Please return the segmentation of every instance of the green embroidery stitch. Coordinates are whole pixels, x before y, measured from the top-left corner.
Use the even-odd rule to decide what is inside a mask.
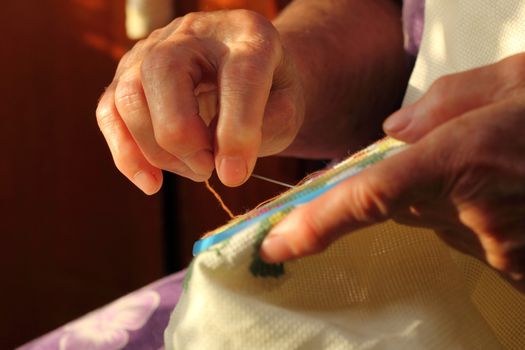
[[[384,159],[385,155],[384,151],[380,153],[372,154],[370,155],[366,158],[361,161],[358,165],[358,167],[363,169],[380,161]]]
[[[250,265],[250,272],[255,277],[272,277],[277,278],[285,274],[284,263],[274,264],[269,264],[262,260],[259,253],[261,245],[269,231],[274,226],[291,212],[293,208],[287,208],[287,209],[277,213],[261,223],[261,225],[258,231],[255,235],[256,237],[254,245],[254,250],[252,255],[253,259]]]
[[[214,247],[213,250],[216,254],[218,257],[222,257],[222,250],[229,242],[231,238],[229,238],[222,242],[221,242]]]

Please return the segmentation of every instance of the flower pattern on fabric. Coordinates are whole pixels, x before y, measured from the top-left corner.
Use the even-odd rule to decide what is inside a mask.
[[[129,335],[128,331],[133,331],[138,330],[144,326],[153,313],[158,308],[160,301],[160,296],[156,291],[146,290],[131,294],[119,300],[96,312],[87,315],[79,320],[72,323],[64,327],[65,332],[60,339],[59,344],[59,350],[114,350],[121,349],[127,345],[129,340]]]

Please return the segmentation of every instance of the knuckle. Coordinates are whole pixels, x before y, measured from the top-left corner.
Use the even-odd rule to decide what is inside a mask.
[[[253,11],[246,9],[238,9],[233,11],[232,12],[232,13],[241,17],[247,19],[251,21],[257,21],[262,20],[265,18],[263,16],[254,11]]]
[[[191,12],[179,18],[173,22],[173,26],[177,27],[176,32],[183,35],[191,36],[208,37],[213,35],[213,28],[215,27],[212,22],[208,20],[210,14],[201,12]]]
[[[242,30],[233,40],[232,46],[239,52],[249,55],[255,54],[262,59],[274,59],[277,57],[281,47],[279,34],[276,28],[263,16],[255,12],[247,10],[238,10],[235,12],[239,14],[238,22],[242,26]]]
[[[511,65],[515,75],[520,76],[518,77],[522,80],[524,79],[522,78],[525,74],[525,54],[521,54],[512,56],[510,59]]]
[[[254,33],[245,38],[241,37],[239,40],[232,44],[232,51],[237,57],[244,58],[251,58],[258,66],[267,65],[277,61],[279,54],[279,46],[277,41],[270,38],[263,31],[258,33]]]
[[[142,49],[148,45],[148,40],[144,39],[140,39],[142,40],[137,41],[134,46],[133,49],[138,51]],[[151,38],[151,33],[150,36]]]
[[[170,22],[168,26],[171,30],[175,29],[179,27],[183,19],[183,17],[178,17],[176,18]]]
[[[133,55],[132,52],[132,50],[128,51],[121,57],[117,67],[117,72],[120,72],[127,67],[127,64],[131,59]]]
[[[422,103],[418,103],[416,107],[420,110],[418,114],[425,115],[426,119],[437,121],[441,119],[447,104],[445,102],[451,89],[451,85],[455,79],[452,75],[447,76],[443,76],[437,79],[430,87],[428,91],[421,100]]]
[[[97,107],[96,112],[96,116],[97,122],[99,129],[103,131],[112,128],[114,124],[113,120],[114,110],[110,103],[106,102],[100,102]]]
[[[341,203],[343,211],[345,212],[347,217],[350,217],[362,223],[371,223],[385,220],[388,217],[390,210],[386,196],[377,182],[372,180],[374,178],[363,178],[362,176],[363,181],[356,181],[352,186],[348,195],[342,197]]]
[[[164,68],[170,65],[170,61],[168,56],[164,51],[166,50],[161,50],[157,47],[145,55],[144,59],[141,65],[141,71],[142,75],[147,76],[149,72]]]
[[[121,58],[117,67],[117,71],[116,76],[120,76],[124,74],[126,70],[133,66],[139,61],[141,60],[143,53],[147,51],[148,47],[151,45],[151,41],[146,39],[142,39],[135,44],[132,49],[128,50]]]
[[[166,70],[175,69],[183,67],[182,57],[183,56],[179,54],[175,55],[175,50],[176,44],[163,42],[159,44],[152,48],[149,52],[144,55],[144,58],[141,64],[141,72],[143,76],[147,76],[151,71]]]
[[[129,78],[127,79],[121,79],[117,84],[115,91],[115,103],[118,109],[121,109],[125,111],[132,111],[141,108],[144,100],[141,81],[136,78]]]
[[[428,95],[432,98],[432,102],[434,102],[435,107],[439,106],[441,101],[446,99],[447,95],[450,91],[452,86],[456,80],[454,75],[446,75],[439,78],[433,83],[429,89]]]
[[[180,25],[182,26],[191,28],[191,26],[197,22],[202,18],[203,14],[199,12],[190,12],[180,18]]]
[[[500,71],[501,81],[504,83],[503,94],[507,94],[513,91],[521,91],[525,90],[525,54],[518,54],[505,59],[500,66]]]
[[[442,96],[438,96],[434,95],[430,99],[427,104],[424,112],[425,118],[433,124],[440,123],[444,114],[445,103],[443,103],[444,98]]]
[[[435,80],[433,84],[431,85],[431,89],[433,89],[437,92],[443,93],[449,89],[450,85],[454,82],[455,78],[454,75],[444,75]]]
[[[439,78],[432,84],[429,91],[439,99],[443,99],[446,95],[449,90],[454,78],[450,75],[446,75]]]
[[[155,148],[155,149],[149,152],[145,153],[144,152],[145,157],[151,165],[152,165],[157,168],[162,169],[166,168],[169,164],[167,153],[163,150],[158,147]]]
[[[238,20],[245,32],[250,34],[255,33],[262,33],[266,36],[277,34],[275,29],[271,23],[262,15],[254,11],[249,10],[245,9],[239,9],[231,12]]]
[[[178,155],[184,154],[191,144],[192,140],[191,135],[178,125],[170,123],[163,126],[157,130],[155,130],[155,138],[158,144],[162,149],[169,150],[174,149],[178,150]]]
[[[148,38],[155,40],[157,40],[161,38],[163,34],[163,29],[156,29],[150,33]],[[145,42],[145,40],[141,40],[135,45],[138,45]]]
[[[300,219],[302,223],[301,234],[292,246],[293,253],[299,256],[309,254],[313,254],[323,250],[330,244],[329,236],[323,232],[321,223],[316,219],[316,215],[306,215],[302,214]]]

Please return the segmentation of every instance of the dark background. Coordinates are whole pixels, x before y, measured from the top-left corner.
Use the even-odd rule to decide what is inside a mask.
[[[169,175],[161,193],[151,197],[146,196],[119,174],[96,124],[94,113],[99,96],[112,79],[119,57],[134,44],[126,38],[124,27],[124,0],[35,0],[3,2],[0,14],[0,33],[2,37],[0,60],[0,349],[8,349],[20,345],[114,299],[188,265],[194,240],[207,231],[225,222],[227,218],[204,185]],[[239,189],[226,189],[215,178],[211,181],[235,213],[239,214],[282,191],[280,187],[253,179]],[[222,7],[249,7],[271,17],[288,1],[256,0],[179,0],[175,2],[177,15],[200,9],[211,10]],[[300,179],[311,165],[297,160],[273,158],[261,160],[256,170],[259,174],[290,182]]]

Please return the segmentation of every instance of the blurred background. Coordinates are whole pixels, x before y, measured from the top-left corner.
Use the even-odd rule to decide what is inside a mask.
[[[190,260],[192,243],[205,232],[226,222],[228,218],[204,186],[167,174],[163,190],[155,196],[147,197],[118,173],[96,124],[95,111],[98,98],[110,82],[119,59],[135,43],[130,37],[136,38],[176,16],[192,11],[225,8],[249,8],[272,19],[289,1],[264,0],[162,0],[169,8],[169,18],[145,18],[132,7],[141,1],[128,0],[126,13],[126,0],[36,0],[3,2],[0,12],[0,28],[3,40],[0,58],[0,132],[0,349],[11,349],[165,275],[184,268]],[[236,214],[242,213],[264,200],[282,192],[284,188],[252,178],[241,189],[226,189],[214,177],[211,182]],[[256,173],[294,183],[312,169],[312,163],[282,158],[260,160]]]

